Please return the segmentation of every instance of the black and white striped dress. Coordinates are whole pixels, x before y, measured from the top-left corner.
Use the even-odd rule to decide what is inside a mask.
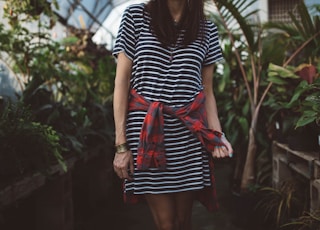
[[[124,52],[133,62],[131,85],[138,93],[150,101],[159,101],[169,106],[180,107],[193,101],[195,97],[203,88],[201,74],[202,66],[209,65],[222,59],[216,26],[212,22],[206,21],[207,30],[204,41],[197,40],[186,47],[175,45],[171,47],[164,48],[150,30],[150,15],[144,9],[145,4],[136,4],[128,7],[124,12],[113,52],[114,57],[120,52]],[[198,190],[210,185],[210,180],[208,160],[208,155],[199,142],[179,120],[164,113],[164,140],[167,163],[167,171],[160,171],[156,169],[151,169],[147,171],[138,171],[135,164],[134,181],[125,181],[125,191],[135,194],[156,194]],[[135,160],[137,153],[137,148],[142,124],[146,113],[141,111],[129,112],[127,119],[127,140]]]

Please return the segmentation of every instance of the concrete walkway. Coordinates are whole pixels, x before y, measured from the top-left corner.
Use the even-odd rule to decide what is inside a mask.
[[[146,204],[139,204],[132,206],[126,206],[120,209],[116,210],[112,212],[106,210],[102,210],[92,218],[76,226],[76,230],[154,230],[156,229],[152,220],[151,214]],[[193,223],[193,230],[242,230],[233,225],[231,220],[226,212],[222,210],[218,212],[214,213],[208,213],[204,207],[200,203],[195,203],[193,211],[193,215],[192,219]]]

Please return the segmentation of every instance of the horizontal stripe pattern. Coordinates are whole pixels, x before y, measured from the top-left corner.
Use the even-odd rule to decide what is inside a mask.
[[[122,51],[133,61],[131,87],[148,100],[161,102],[170,106],[179,107],[191,102],[202,89],[201,70],[203,66],[211,64],[222,59],[216,26],[212,22],[206,21],[206,31],[204,39],[198,39],[186,47],[181,47],[180,42],[183,38],[183,34],[179,38],[177,44],[170,47],[163,47],[150,30],[150,15],[144,11],[144,4],[136,4],[128,7],[124,12],[113,52],[115,58]],[[192,190],[198,190],[210,185],[210,173],[208,161],[208,155],[197,139],[178,118],[164,114],[164,140],[167,163],[166,171],[160,171],[156,169],[151,169],[147,171],[137,171],[136,166],[137,147],[140,139],[140,132],[146,112],[140,111],[133,111],[128,113],[127,122],[127,140],[134,157],[135,170],[133,181],[126,181],[125,186],[126,192],[132,192],[136,194],[143,194],[147,193],[156,194],[187,191]]]

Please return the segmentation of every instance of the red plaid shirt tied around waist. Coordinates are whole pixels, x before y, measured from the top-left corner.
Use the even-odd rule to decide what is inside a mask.
[[[166,163],[163,127],[164,124],[163,113],[169,114],[180,119],[197,137],[209,153],[213,151],[215,146],[226,146],[221,140],[221,133],[207,128],[207,117],[205,107],[205,96],[203,92],[199,93],[193,102],[181,108],[175,108],[167,106],[159,102],[150,102],[137,93],[133,88],[132,90],[129,105],[129,111],[135,111],[139,110],[147,112],[142,128],[140,136],[140,141],[138,147],[137,166],[138,170],[145,170],[151,167],[162,169],[166,169]],[[218,205],[215,186],[215,178],[213,172],[213,168],[214,166],[212,158],[209,161],[211,186],[199,190],[197,194],[197,200],[201,202],[209,211],[214,211],[218,209]],[[143,197],[130,192],[124,194],[124,201],[130,203],[136,203],[143,199]]]
[[[171,115],[180,119],[199,140],[206,149],[208,151],[213,153],[215,146],[224,146],[224,144],[221,140],[221,133],[208,128],[207,127],[207,120],[205,106],[205,96],[203,92],[200,92],[193,101],[185,106],[177,108],[171,107],[159,102],[153,102],[147,101],[144,97],[140,95],[133,89],[131,91],[131,96],[129,104],[129,111],[148,111],[143,124],[140,136],[140,141],[138,146],[137,165],[138,170],[145,170],[151,168],[157,168],[163,171],[166,167],[166,162],[164,140],[164,129],[163,131],[164,122],[163,113]]]

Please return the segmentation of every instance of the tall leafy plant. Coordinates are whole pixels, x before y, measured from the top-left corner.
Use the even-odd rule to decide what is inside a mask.
[[[300,112],[302,115],[293,121],[292,126],[301,127],[315,121],[319,123],[320,102],[319,85],[320,59],[320,44],[319,40],[320,32],[320,4],[313,6],[309,11],[305,4],[301,3],[296,7],[297,13],[289,12],[293,24],[283,23],[276,23],[270,22],[265,25],[266,28],[276,28],[270,36],[275,37],[282,36],[287,51],[297,55],[292,55],[285,64],[291,62],[290,66],[286,65],[280,66],[273,64],[269,64],[269,80],[278,88],[285,86],[287,90],[290,84],[291,94],[288,94],[288,90],[282,94],[288,96],[285,98],[281,97],[278,92],[271,92],[268,99],[276,102],[267,105],[281,105],[283,109],[274,111],[277,112],[284,110],[290,110],[295,113]],[[298,79],[293,84],[291,79]]]
[[[248,99],[249,105],[249,118],[248,143],[247,152],[244,156],[245,160],[240,187],[242,191],[247,190],[249,186],[255,183],[256,174],[255,171],[255,163],[257,150],[258,124],[258,119],[261,115],[261,110],[265,99],[273,83],[267,80],[267,68],[269,63],[282,61],[281,65],[286,66],[318,35],[314,34],[308,39],[303,39],[296,48],[290,57],[284,57],[285,50],[281,47],[280,52],[285,60],[278,60],[279,49],[269,46],[270,40],[266,39],[266,34],[263,25],[259,23],[259,19],[256,14],[257,10],[248,11],[248,9],[252,9],[257,0],[248,1],[236,0],[214,0],[220,19],[228,38],[228,41],[231,45],[243,83],[245,90],[244,92]]]
[[[4,20],[0,25],[0,58],[7,63],[7,66],[11,67],[16,76],[20,76],[26,85],[23,94],[23,99],[27,100],[40,87],[47,88],[53,93],[56,101],[60,101],[71,104],[81,104],[91,100],[101,103],[105,102],[107,98],[112,92],[113,88],[114,68],[114,64],[110,52],[103,47],[100,47],[93,43],[92,38],[93,34],[85,30],[78,30],[67,27],[71,36],[61,41],[53,40],[51,33],[51,29],[55,24],[58,19],[51,7],[52,3],[58,8],[57,1],[53,1],[49,4],[46,0],[36,1],[25,0],[21,1],[13,0],[7,0],[4,9]],[[10,26],[3,26],[3,22],[5,22]],[[39,12],[36,14],[31,14],[35,11]]]
[[[250,112],[249,116],[248,142],[247,153],[245,157],[245,161],[243,173],[240,186],[242,190],[247,189],[250,184],[254,184],[255,174],[255,160],[257,148],[256,137],[258,117],[262,103],[271,85],[267,85],[263,82],[264,70],[262,51],[263,49],[262,41],[263,35],[263,31],[262,26],[257,23],[253,24],[251,19],[257,12],[256,10],[248,12],[247,9],[251,9],[256,0],[250,1],[230,0],[228,1],[215,1],[221,21],[228,36],[228,40],[232,46],[232,50],[236,58],[236,60],[245,89],[245,94],[248,99],[248,107]],[[241,34],[244,36],[239,36]]]
[[[4,19],[0,24],[0,58],[5,61],[17,77],[22,78],[25,85],[20,99],[34,111],[36,121],[53,126],[61,136],[61,141],[68,152],[92,152],[97,142],[93,143],[92,139],[99,140],[101,145],[105,145],[111,137],[110,133],[113,128],[113,122],[105,115],[111,112],[106,102],[113,91],[113,82],[115,66],[110,52],[103,47],[100,47],[93,43],[92,38],[93,34],[85,30],[79,30],[67,27],[70,36],[60,41],[54,40],[51,35],[51,28],[58,19],[52,9],[52,3],[58,8],[57,1],[49,2],[45,0],[38,1],[28,0],[7,0],[4,9]],[[101,118],[100,123],[104,122],[102,126],[97,126],[98,121],[93,120],[97,117]],[[6,21],[6,26],[2,23]]]
[[[291,63],[291,65],[299,65],[303,63],[314,64],[318,62],[320,50],[320,42],[319,38],[320,34],[320,19],[319,12],[320,5],[313,5],[314,10],[308,9],[303,1],[296,6],[293,11],[287,12],[291,19],[292,23],[276,22],[268,22],[263,26],[268,29],[272,29],[271,33],[275,36],[282,36],[283,44],[287,52],[293,54],[285,60],[287,64]]]

